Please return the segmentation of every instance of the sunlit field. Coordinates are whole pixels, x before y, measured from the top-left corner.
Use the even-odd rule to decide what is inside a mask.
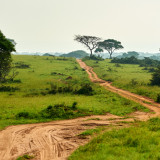
[[[107,59],[103,61],[97,61],[89,60],[85,61],[87,65],[92,66],[99,77],[105,80],[113,82],[112,83],[112,85],[116,86],[116,87],[131,91],[137,94],[152,98],[152,99],[156,100],[157,98],[157,96],[160,92],[160,87],[156,86],[151,86],[150,84],[150,80],[152,76],[152,73],[147,70],[144,69],[144,67],[139,67],[139,65],[127,64],[122,64],[110,63],[110,61],[111,60]]]
[[[31,123],[49,121],[59,119],[74,118],[80,116],[90,115],[95,114],[104,114],[108,112],[113,114],[122,116],[138,110],[148,111],[147,109],[136,103],[121,97],[115,94],[108,91],[96,84],[91,83],[86,72],[82,69],[80,67],[76,60],[72,58],[55,57],[14,55],[13,59],[17,72],[19,72],[18,76],[16,76],[13,82],[2,83],[0,87],[0,127],[1,129],[6,126],[16,124]],[[62,106],[62,107],[56,117],[52,115],[48,115],[47,109],[48,105],[53,107],[58,104]],[[73,112],[71,107],[75,103],[76,107]],[[64,112],[64,107],[68,107],[67,113]],[[85,90],[87,84],[89,92]]]

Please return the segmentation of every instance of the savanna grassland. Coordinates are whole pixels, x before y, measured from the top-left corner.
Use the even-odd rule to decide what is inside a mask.
[[[96,84],[91,83],[86,72],[81,68],[74,58],[53,57],[41,56],[35,56],[13,55],[13,60],[16,71],[20,73],[15,77],[14,81],[9,81],[1,84],[0,89],[0,129],[10,125],[17,124],[32,123],[39,122],[43,122],[60,119],[65,119],[88,115],[97,114],[104,114],[108,112],[113,114],[118,115],[124,116],[132,112],[139,110],[148,111],[147,109],[136,103],[121,97],[116,94],[112,93],[108,91]]]
[[[156,118],[153,118],[146,122],[140,122],[132,124],[132,126],[128,128],[119,129],[115,129],[104,133],[92,139],[87,145],[83,146],[82,146],[72,154],[69,158],[69,160],[105,160],[156,160],[160,159],[160,154],[159,150],[160,144],[160,136],[159,138],[160,130],[160,119]],[[93,131],[93,130],[86,132],[89,133],[98,132],[98,130]],[[85,132],[84,135],[88,135]]]
[[[113,86],[127,90],[128,90],[139,95],[143,95],[144,96],[149,97],[152,99],[157,100],[157,97],[160,92],[160,87],[158,86],[154,86],[150,85],[150,80],[152,77],[152,72],[151,72],[148,70],[146,70],[146,67],[140,67],[139,65],[135,64],[127,64],[111,63],[111,60],[107,59],[102,61],[86,60],[85,61],[86,64],[93,67],[97,75],[102,79],[103,79],[107,81],[111,81]]]

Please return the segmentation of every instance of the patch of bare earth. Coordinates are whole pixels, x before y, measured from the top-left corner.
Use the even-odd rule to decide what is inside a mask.
[[[33,160],[60,160],[65,159],[76,149],[81,145],[86,144],[89,140],[89,138],[83,138],[78,135],[87,129],[91,129],[98,126],[102,126],[110,128],[110,126],[123,127],[129,126],[127,123],[120,123],[124,121],[129,122],[135,121],[135,119],[143,121],[147,120],[152,117],[160,116],[160,105],[156,103],[152,100],[148,98],[131,93],[115,87],[111,85],[111,83],[105,81],[98,78],[93,69],[80,60],[77,60],[81,67],[85,69],[89,76],[92,82],[98,83],[103,86],[107,89],[120,95],[124,97],[132,100],[139,103],[153,111],[155,114],[140,112],[138,111],[129,115],[125,120],[124,118],[109,114],[96,116],[82,117],[75,119],[69,120],[55,121],[47,123],[30,124],[13,126],[8,127],[4,130],[0,131],[0,160],[14,160],[21,156],[25,154],[33,155],[34,156]]]

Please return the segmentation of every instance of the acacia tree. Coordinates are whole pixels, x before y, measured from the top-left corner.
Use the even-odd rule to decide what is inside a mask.
[[[113,54],[115,50],[123,49],[124,47],[120,44],[122,43],[118,41],[113,39],[108,39],[106,40],[102,41],[104,42],[98,42],[98,48],[107,50],[110,56],[110,59],[112,59],[112,54]]]
[[[6,76],[7,76],[11,68],[11,63],[12,61],[11,56],[11,52],[14,51],[15,51],[15,45],[3,35],[3,34],[0,30],[0,82],[5,81]]]
[[[88,47],[86,48],[90,50],[90,58],[92,56],[93,52],[93,51],[96,47],[97,49],[98,43],[101,39],[102,38],[91,36],[86,36],[76,35],[74,39],[76,41],[83,44],[84,45],[86,46],[84,47]]]

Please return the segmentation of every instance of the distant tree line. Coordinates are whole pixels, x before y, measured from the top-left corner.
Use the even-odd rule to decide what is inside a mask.
[[[134,57],[138,58],[139,54],[139,53],[134,51],[130,51],[126,53],[124,53],[121,55],[117,56],[117,58],[128,58],[133,56]]]
[[[137,59],[136,57],[132,56],[131,57],[121,58],[113,58],[111,61],[111,63],[115,63],[128,64],[138,64],[142,67],[158,67],[160,65],[160,61],[151,59],[149,57],[145,57],[145,58],[141,60],[142,59]]]

